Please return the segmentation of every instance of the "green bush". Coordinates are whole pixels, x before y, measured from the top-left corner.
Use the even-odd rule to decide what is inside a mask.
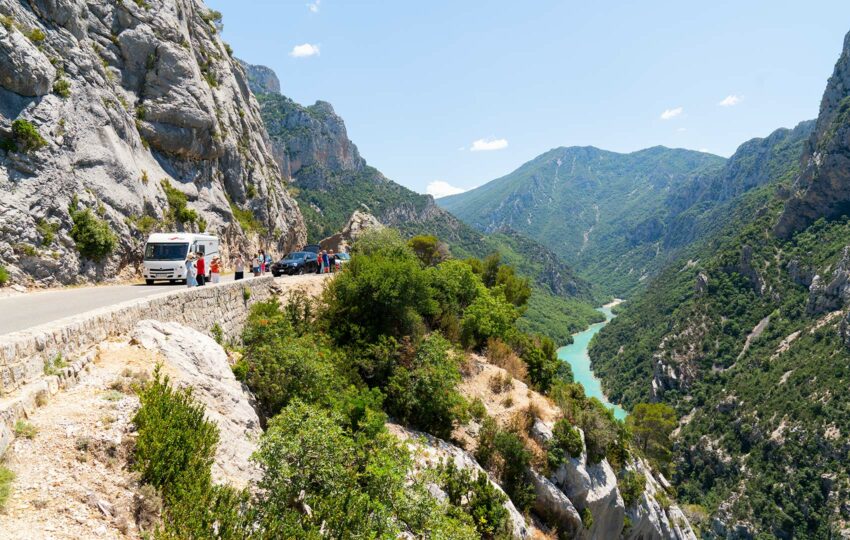
[[[175,222],[181,225],[188,223],[196,223],[198,220],[198,216],[195,210],[187,207],[188,199],[187,195],[172,185],[168,179],[162,179],[161,183],[169,208],[169,216]]]
[[[456,421],[463,417],[465,410],[465,401],[456,388],[461,379],[458,362],[450,355],[450,343],[436,332],[424,340],[417,351],[410,366],[399,365],[394,371],[387,384],[387,404],[390,414],[404,422],[443,438],[449,437]]]
[[[217,426],[213,422],[206,420],[204,408],[193,399],[190,388],[178,390],[172,387],[168,377],[161,375],[158,365],[153,378],[140,393],[140,407],[132,420],[138,432],[134,455],[133,468],[140,473],[142,482],[150,484],[160,490],[166,503],[171,504],[190,499],[209,490],[211,486],[211,468],[219,435]]]
[[[69,234],[74,241],[78,251],[82,256],[97,261],[101,260],[113,251],[117,242],[117,238],[106,221],[96,216],[89,208],[80,209],[76,197],[72,200],[69,210],[73,224]]]
[[[60,228],[60,223],[56,222],[50,222],[44,219],[40,219],[36,225],[36,230],[42,236],[41,244],[46,247],[52,244],[56,235]]]
[[[479,348],[485,344],[489,338],[504,338],[508,333],[519,315],[515,308],[500,294],[484,290],[476,298],[466,309],[460,322],[463,344],[468,347]]]
[[[53,92],[63,98],[67,98],[71,96],[70,83],[68,80],[63,78],[59,78],[54,82],[53,87]]]
[[[37,28],[33,28],[28,31],[24,32],[24,35],[32,42],[37,45],[43,42],[46,38],[45,33],[41,30]]]
[[[593,521],[593,516],[589,508],[583,508],[580,513],[582,523],[585,529],[590,529],[593,525],[594,519]]]
[[[624,501],[626,509],[636,503],[645,490],[646,482],[646,478],[643,474],[633,471],[626,471],[618,481],[618,486]]]
[[[267,234],[267,228],[263,226],[262,222],[256,218],[252,210],[241,208],[231,201],[230,206],[233,216],[239,224],[242,229],[245,233],[256,233],[262,235]]]
[[[485,539],[502,538],[510,538],[510,517],[505,504],[508,498],[492,485],[486,473],[480,472],[474,475],[468,469],[458,469],[451,459],[439,468],[441,485],[450,503],[458,507],[471,517],[481,538]]]
[[[531,507],[535,500],[535,495],[533,487],[527,477],[527,472],[531,464],[531,453],[525,446],[521,438],[513,432],[501,431],[496,434],[494,442],[495,449],[501,457],[503,462],[500,481],[503,488],[521,513],[526,513]]]
[[[5,286],[8,281],[10,277],[10,275],[8,271],[4,266],[0,265],[0,286]]]
[[[17,151],[24,152],[28,152],[36,150],[46,145],[46,141],[39,133],[36,127],[30,122],[24,119],[17,119],[12,124],[13,140],[15,144]]]
[[[572,381],[572,372],[568,363],[560,360],[557,356],[557,349],[555,343],[546,336],[533,336],[517,332],[512,332],[508,341],[527,366],[528,377],[535,388],[544,393],[548,392],[555,380]]]
[[[355,253],[345,271],[330,283],[323,296],[325,307],[321,316],[330,335],[340,344],[373,343],[383,335],[398,337],[406,335],[416,338],[424,332],[423,316],[435,314],[437,304],[432,300],[425,273],[418,260],[406,245],[383,244],[371,248],[370,243],[374,235],[366,235],[363,242],[358,241]]]
[[[432,235],[418,235],[413,237],[408,241],[408,245],[419,259],[424,266],[434,266],[449,257],[448,247],[439,241],[438,238]]]
[[[656,466],[666,471],[672,458],[672,447],[671,434],[678,424],[675,410],[668,405],[661,403],[638,403],[633,409],[626,422],[633,435],[636,445]]]
[[[569,458],[578,458],[584,450],[581,435],[578,430],[563,418],[557,421],[553,429],[553,437],[549,444],[547,451],[548,462],[551,469],[555,469],[563,463]]]
[[[3,510],[12,490],[12,483],[15,478],[15,474],[9,469],[2,465],[0,465],[0,511]]]

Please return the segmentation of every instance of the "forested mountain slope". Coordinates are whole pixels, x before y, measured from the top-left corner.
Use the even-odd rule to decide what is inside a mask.
[[[652,398],[675,405],[682,417],[675,453],[678,468],[674,479],[682,499],[703,506],[714,521],[709,527],[720,537],[828,538],[850,533],[850,479],[847,466],[850,401],[847,388],[850,377],[850,325],[850,223],[841,209],[848,186],[842,165],[849,118],[836,111],[836,103],[849,102],[850,88],[843,81],[850,65],[850,42],[845,40],[845,48],[826,89],[816,129],[801,149],[802,160],[785,169],[768,167],[768,183],[740,197],[720,232],[693,249],[693,253],[669,266],[598,335],[590,350],[594,368],[611,398],[629,404]]]
[[[292,192],[305,218],[310,239],[317,241],[340,230],[355,210],[368,211],[383,224],[398,229],[407,237],[423,234],[435,236],[447,242],[454,257],[484,257],[496,251],[536,284],[528,311],[519,323],[525,329],[546,333],[562,344],[568,342],[572,333],[602,318],[593,308],[600,301],[588,282],[576,276],[573,270],[547,248],[508,229],[489,234],[478,232],[435,204],[431,196],[418,194],[388,179],[378,170],[368,165],[348,136],[343,119],[336,114],[329,103],[321,102],[305,107],[281,94],[279,81],[273,71],[263,66],[254,66],[243,62],[251,87],[259,102],[263,119],[270,136],[274,156],[283,173],[292,179]]]
[[[440,199],[439,204],[481,231],[510,227],[537,240],[551,249],[592,281],[604,286],[610,294],[625,295],[654,270],[666,229],[667,210],[665,204],[672,193],[698,173],[719,169],[726,160],[718,156],[687,150],[655,147],[628,154],[615,153],[591,147],[569,147],[550,150],[507,175],[468,192]],[[589,270],[599,259],[614,263],[603,269]]]

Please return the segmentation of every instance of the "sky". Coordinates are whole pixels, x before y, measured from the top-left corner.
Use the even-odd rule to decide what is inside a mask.
[[[468,0],[207,0],[207,5],[223,13],[224,37],[241,60],[274,68],[281,81],[282,93],[307,106],[318,100],[329,101],[345,121],[349,135],[367,161],[390,178],[418,192],[442,195],[469,189],[506,174],[545,151],[560,146],[593,146],[625,153],[656,145],[686,148],[730,156],[742,142],[817,116],[821,96],[850,26],[850,3],[845,0],[753,0],[685,2],[679,1]]]

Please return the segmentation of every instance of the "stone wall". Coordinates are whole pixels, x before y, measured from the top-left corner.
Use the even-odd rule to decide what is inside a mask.
[[[0,337],[0,406],[3,398],[25,385],[39,381],[45,377],[45,365],[60,356],[71,368],[86,351],[105,339],[126,334],[141,320],[152,319],[164,322],[173,321],[208,334],[216,322],[221,327],[226,338],[232,338],[238,335],[247,317],[249,306],[255,302],[265,300],[280,291],[280,286],[273,277],[269,276],[209,286],[178,290],[117,304]]]

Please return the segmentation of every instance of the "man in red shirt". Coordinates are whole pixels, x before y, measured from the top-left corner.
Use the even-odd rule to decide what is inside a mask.
[[[205,261],[204,256],[199,254],[198,259],[196,264],[197,272],[197,280],[198,286],[204,286],[206,279],[206,274]]]

